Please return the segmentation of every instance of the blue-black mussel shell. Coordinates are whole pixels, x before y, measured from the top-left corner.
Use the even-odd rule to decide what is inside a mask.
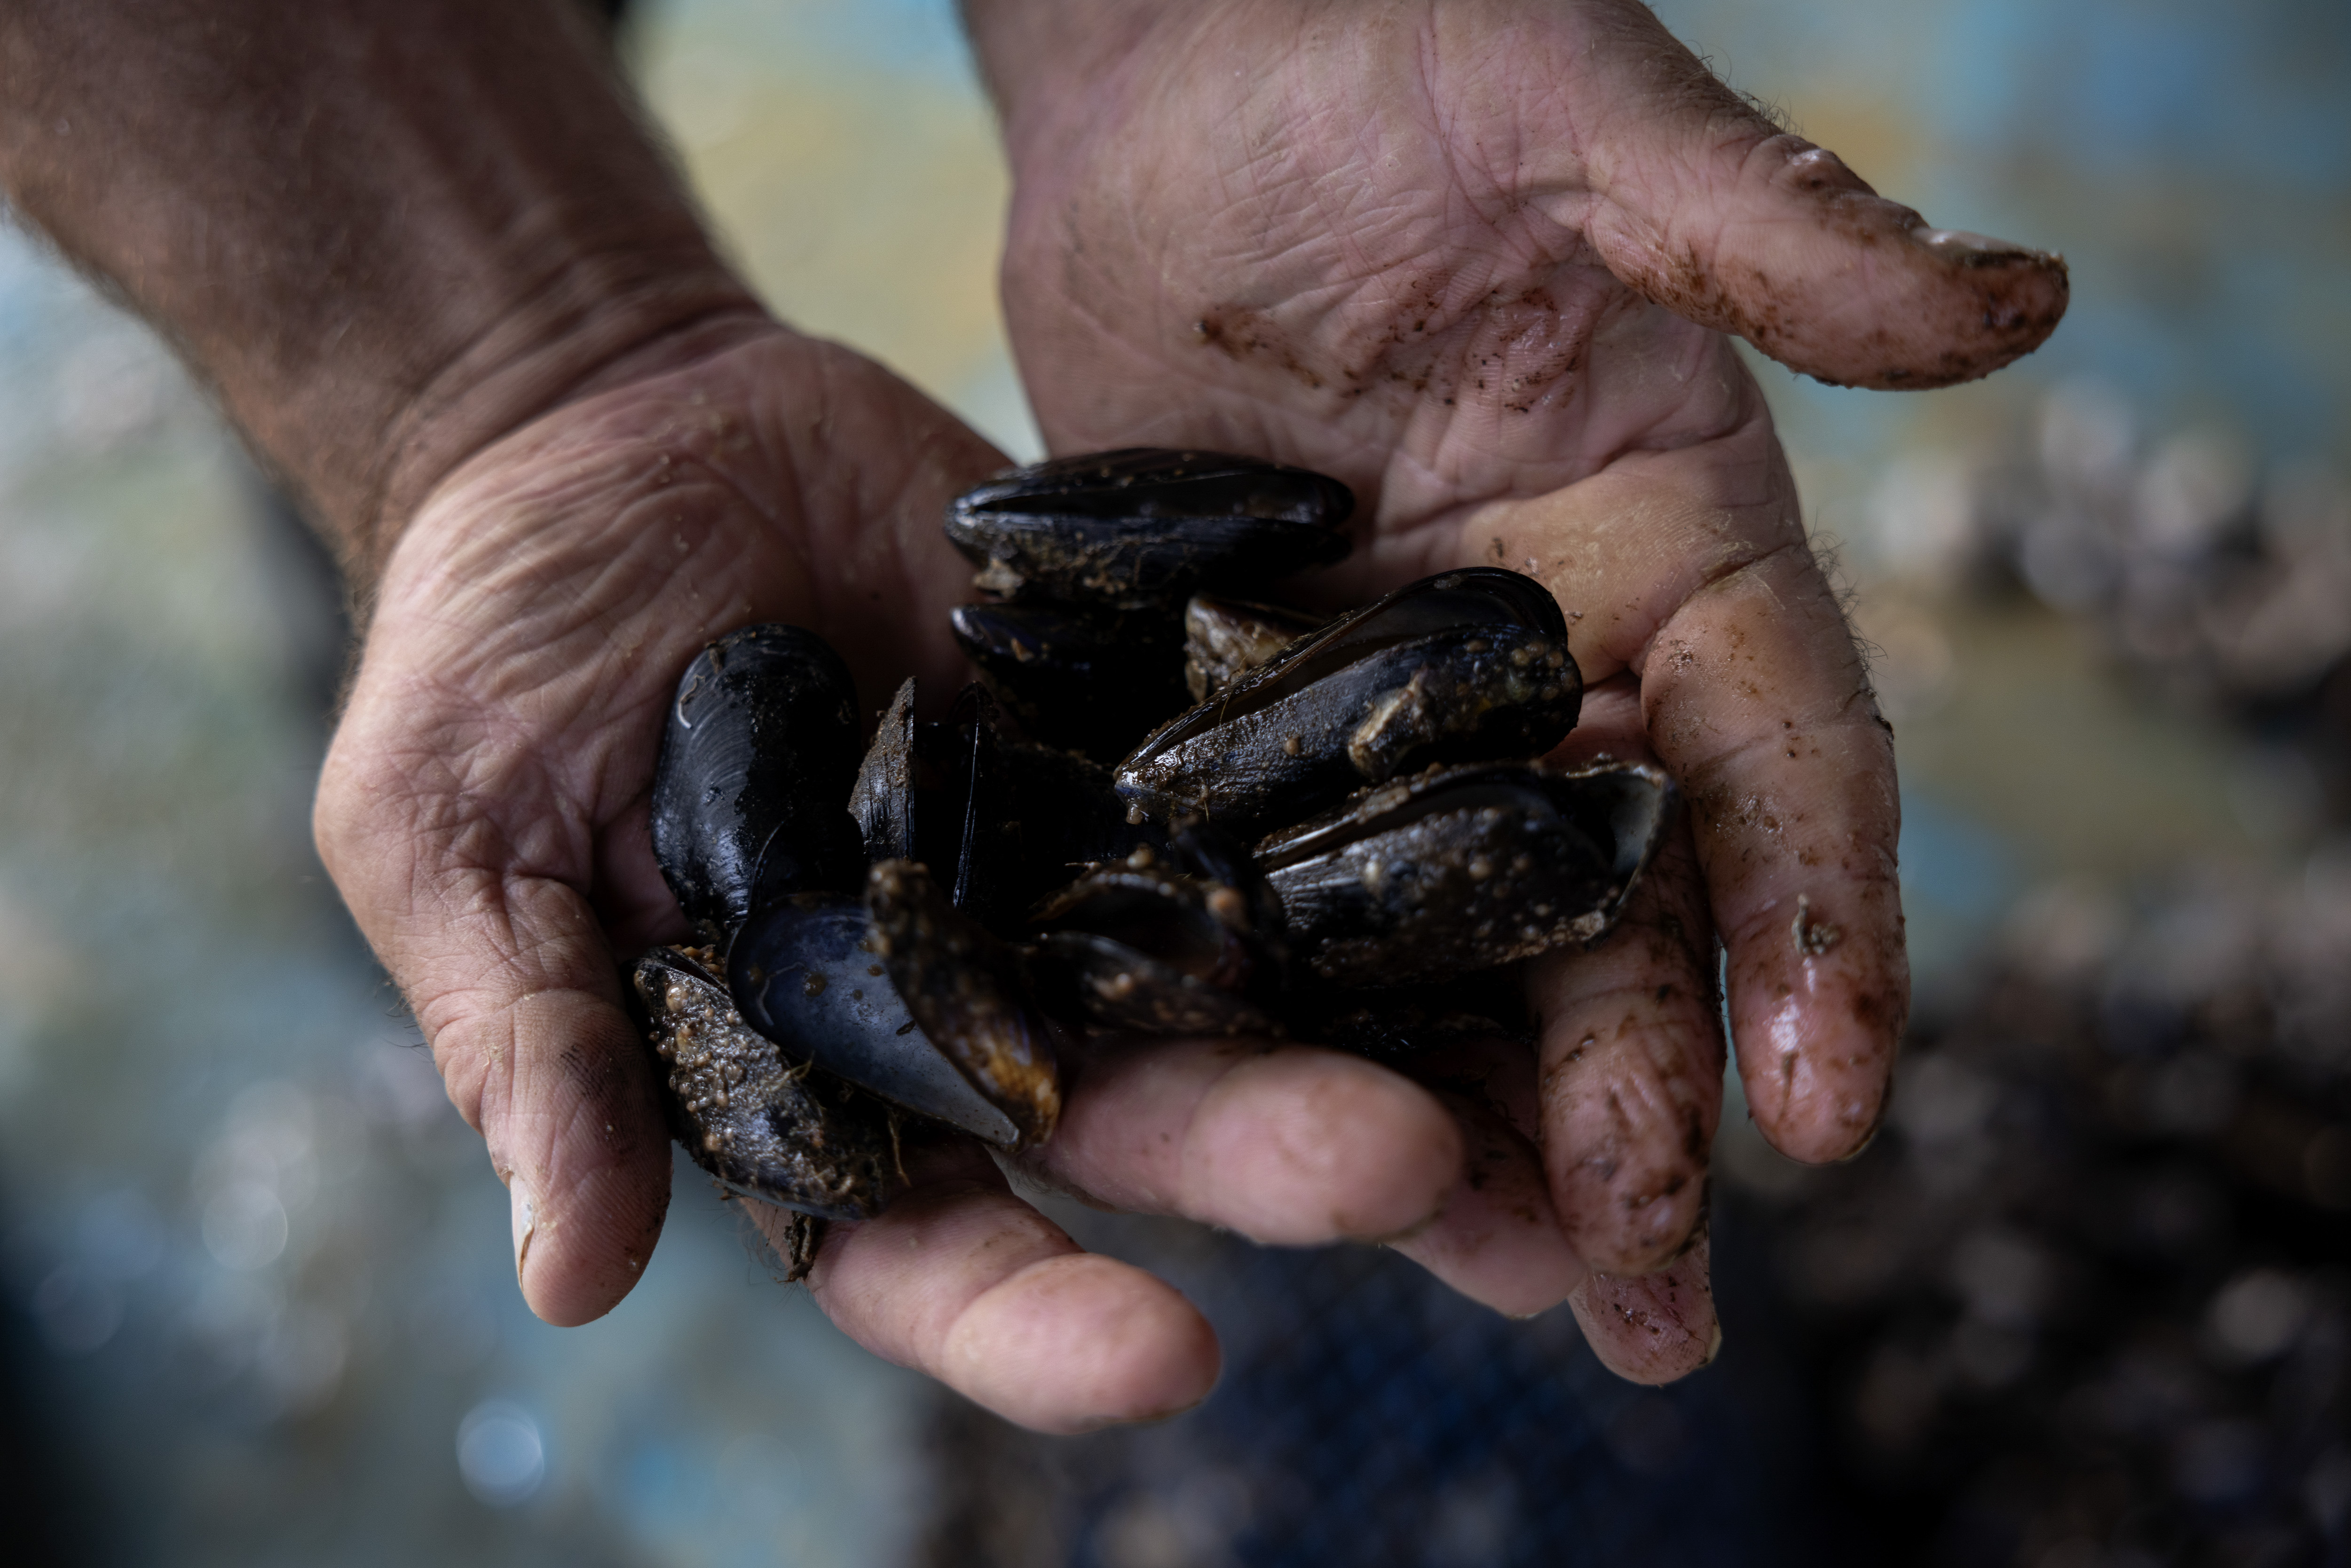
[[[1186,705],[1183,627],[1171,616],[1077,609],[1050,604],[985,603],[959,606],[950,613],[956,641],[1033,740],[1113,762],[1124,754],[1165,716]]]
[[[742,628],[705,648],[684,672],[669,711],[656,768],[651,815],[654,855],[674,895],[706,937],[723,940],[748,915],[756,899],[813,888],[852,890],[862,878],[863,856],[857,828],[845,809],[861,757],[855,685],[840,657],[815,633],[785,624]]]
[[[1134,448],[1045,462],[1008,472],[966,493],[950,505],[945,528],[952,543],[983,569],[974,581],[982,589],[1012,597],[1138,609],[1175,603],[1201,588],[1252,587],[1343,558],[1349,545],[1339,528],[1354,508],[1352,492],[1339,481],[1307,470],[1226,454]]]
[[[1425,579],[1299,639],[1270,662],[1249,671],[1152,734],[1116,768],[1116,787],[1135,810],[1160,818],[1196,812],[1234,831],[1254,835],[1327,809],[1366,783],[1379,783],[1430,764],[1541,756],[1569,733],[1580,709],[1581,682],[1556,601],[1533,580],[1496,569],[1469,569]]]
[[[1567,771],[1511,763],[1439,768],[1367,790],[1325,816],[1270,835],[1257,846],[1257,861],[1285,907],[1294,959],[1322,981],[1341,986],[1384,986],[1434,981],[1522,959],[1568,944],[1594,942],[1612,927],[1663,837],[1677,797],[1669,779],[1655,766],[1607,763]]]

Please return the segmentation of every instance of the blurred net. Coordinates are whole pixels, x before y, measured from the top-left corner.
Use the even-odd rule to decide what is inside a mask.
[[[1060,1440],[1024,1433],[960,1401],[943,1401],[930,1433],[938,1504],[918,1562],[946,1566],[1066,1563],[1081,1568],[1149,1568],[1161,1564],[1547,1564],[1582,1561],[1675,1564],[1767,1564],[1809,1559],[1796,1549],[1802,1447],[1777,1429],[1794,1401],[1763,1376],[1766,1350],[1659,1391],[1619,1382],[1592,1357],[1566,1309],[1515,1322],[1455,1295],[1397,1255],[1374,1249],[1286,1252],[1149,1222],[1086,1216],[1070,1221],[1087,1243],[1154,1269],[1183,1288],[1217,1326],[1227,1355],[1222,1384],[1198,1411],[1157,1427]],[[1738,1273],[1740,1250],[1718,1239],[1718,1254]]]

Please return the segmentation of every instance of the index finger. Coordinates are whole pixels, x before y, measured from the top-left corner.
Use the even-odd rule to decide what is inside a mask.
[[[1891,729],[1882,720],[1840,606],[1802,534],[1792,481],[1759,396],[1725,346],[1723,374],[1745,381],[1745,420],[1723,435],[1675,451],[1628,454],[1594,476],[1543,497],[1490,504],[1463,523],[1465,553],[1530,572],[1552,587],[1570,622],[1571,646],[1589,685],[1634,670],[1650,742],[1684,789],[1717,927],[1729,953],[1728,1011],[1749,1103],[1761,1130],[1782,1152],[1813,1162],[1844,1157],[1866,1145],[1883,1112],[1894,1051],[1907,1017],[1908,976],[1895,862],[1899,820]]]

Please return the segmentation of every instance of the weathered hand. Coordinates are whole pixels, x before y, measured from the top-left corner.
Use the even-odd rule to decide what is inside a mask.
[[[685,929],[651,858],[646,810],[662,715],[679,674],[704,643],[747,622],[775,618],[816,629],[849,658],[873,708],[910,673],[943,700],[964,674],[946,632],[947,606],[969,596],[970,566],[946,546],[938,523],[946,499],[1004,461],[945,413],[872,363],[745,315],[705,324],[473,455],[436,486],[394,547],[381,577],[364,657],[321,783],[316,825],[327,862],[375,948],[411,1001],[451,1090],[512,1193],[518,1277],[534,1310],[559,1323],[598,1316],[626,1292],[649,1258],[667,1202],[670,1157],[652,1060],[623,1011],[616,961]],[[1180,1296],[1135,1269],[1082,1253],[969,1145],[919,1155],[919,1185],[878,1221],[831,1227],[810,1281],[818,1301],[856,1339],[1024,1423],[1061,1430],[1167,1413],[1204,1396],[1218,1366],[1213,1334]],[[1424,1225],[1463,1176],[1456,1123],[1424,1093],[1378,1068],[1325,1052],[1177,1045],[1081,1080],[1042,1168],[1073,1188],[1293,1243],[1389,1237]],[[776,1235],[781,1212],[753,1204],[753,1216]]]
[[[1003,112],[1016,182],[1003,289],[1017,356],[1050,446],[1061,452],[1138,443],[1258,452],[1342,476],[1360,496],[1357,553],[1319,588],[1346,601],[1452,564],[1495,562],[1541,577],[1562,602],[1591,693],[1571,750],[1660,757],[1688,796],[1688,835],[1625,929],[1592,956],[1536,966],[1541,1061],[1486,1075],[1487,1149],[1530,1185],[1510,1124],[1538,1139],[1547,1176],[1516,1205],[1462,1192],[1410,1249],[1469,1292],[1520,1312],[1557,1301],[1590,1265],[1619,1276],[1575,1297],[1604,1355],[1636,1376],[1668,1376],[1704,1361],[1714,1337],[1701,1252],[1707,1155],[1720,1107],[1713,936],[1729,946],[1729,1009],[1750,1109],[1776,1146],[1810,1161],[1849,1155],[1872,1135],[1907,1011],[1893,749],[1838,606],[1805,543],[1792,483],[1759,391],[1725,332],[1823,380],[1875,387],[1932,387],[1977,377],[2038,346],[2065,307],[2063,262],[1996,241],[1936,231],[1732,94],[1632,0],[1221,0],[1183,6],[974,1],[973,33]]]
[[[0,180],[11,204],[167,330],[340,549],[371,616],[366,651],[318,799],[319,841],[364,930],[414,1005],[452,1090],[514,1194],[517,1274],[535,1309],[567,1323],[608,1309],[643,1269],[664,1208],[670,1166],[650,1060],[622,1013],[616,961],[684,927],[652,862],[644,814],[664,704],[702,643],[748,621],[777,617],[817,629],[850,659],[875,707],[905,673],[926,674],[939,703],[963,675],[944,628],[971,574],[938,530],[943,502],[1002,460],[940,410],[871,363],[774,326],[715,254],[574,1],[149,0],[0,8]],[[925,1184],[878,1222],[832,1228],[811,1280],[820,1301],[860,1340],[1031,1425],[1066,1428],[1163,1412],[1198,1398],[1217,1372],[1213,1337],[1177,1295],[1134,1270],[1081,1255],[968,1145],[909,1151]],[[1437,1102],[1392,1074],[1327,1053],[1176,1047],[1080,1075],[1046,1171],[1052,1179],[1294,1242],[1418,1232],[1464,1176],[1462,1133]]]

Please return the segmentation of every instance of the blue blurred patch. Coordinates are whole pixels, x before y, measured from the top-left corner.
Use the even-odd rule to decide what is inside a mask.
[[[1922,792],[1906,790],[1901,799],[1903,820],[1899,841],[1900,881],[1905,900],[1980,926],[1999,919],[2019,888],[2015,852],[2007,841],[1988,828]]]

